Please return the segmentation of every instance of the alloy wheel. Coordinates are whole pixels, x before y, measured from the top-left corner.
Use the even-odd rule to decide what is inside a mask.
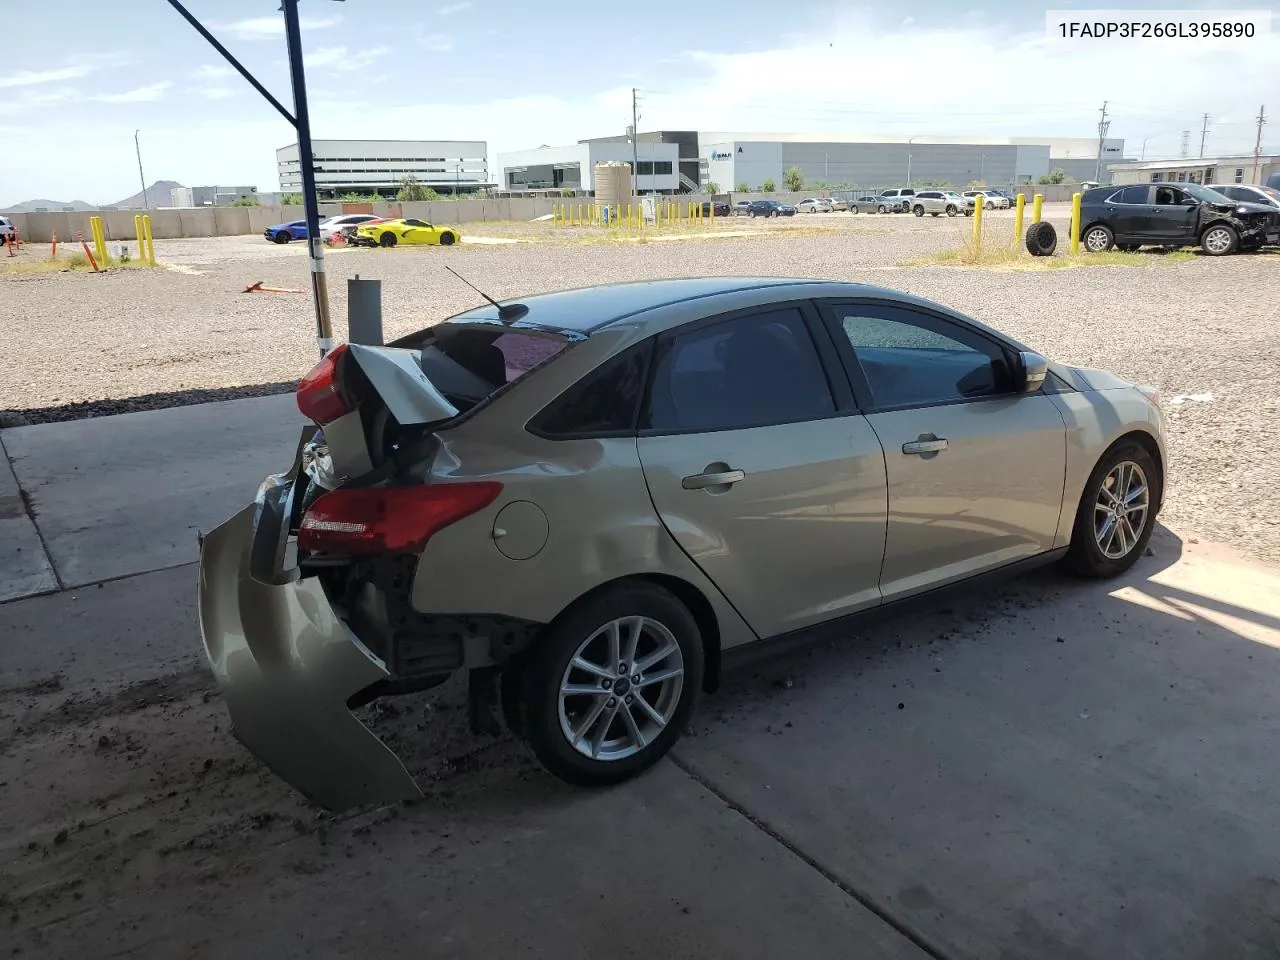
[[[1116,464],[1108,473],[1100,486],[1094,509],[1094,537],[1100,551],[1107,559],[1116,560],[1126,556],[1136,547],[1148,521],[1150,501],[1149,483],[1142,467],[1133,461],[1125,460]]]
[[[1204,235],[1203,242],[1205,249],[1214,254],[1222,254],[1230,248],[1232,239],[1231,233],[1225,228],[1212,228]]]
[[[683,654],[673,632],[659,621],[643,616],[628,616],[609,622],[594,632],[580,645],[561,676],[558,707],[561,733],[576,752],[593,760],[616,761],[635,755],[654,741],[673,718],[680,703],[685,673]]]
[[[1107,249],[1109,240],[1107,232],[1099,228],[1091,229],[1086,235],[1085,240],[1086,247],[1092,252],[1102,252]]]

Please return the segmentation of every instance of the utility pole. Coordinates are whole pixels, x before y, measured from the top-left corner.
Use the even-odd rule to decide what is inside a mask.
[[[1190,130],[1182,130],[1181,153],[1181,158],[1188,158]]]
[[[1265,104],[1260,109],[1257,119],[1257,133],[1255,142],[1254,159],[1251,180],[1255,184],[1259,182],[1259,168],[1261,152],[1262,138],[1262,128],[1266,121],[1265,116]]]
[[[144,210],[149,210],[149,205],[146,190],[146,186],[140,153],[139,136],[139,130],[135,129],[135,149],[137,158],[142,194],[142,198]]]
[[[1110,122],[1107,118],[1107,101],[1103,102],[1100,119],[1098,126],[1098,133],[1099,137],[1096,168],[1094,181],[1098,183],[1102,183],[1102,177],[1101,172],[1104,144]]]
[[[637,88],[632,88],[632,115],[631,137],[633,149],[632,181],[633,191],[633,196],[639,196],[638,185],[638,105]]]
[[[1204,113],[1203,117],[1202,134],[1200,143],[1199,158],[1203,159],[1207,134],[1207,130],[1210,122],[1210,117],[1208,113]]]

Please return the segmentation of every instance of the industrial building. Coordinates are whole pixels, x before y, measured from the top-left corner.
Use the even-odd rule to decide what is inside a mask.
[[[513,192],[534,192],[569,190],[591,192],[595,190],[594,171],[597,164],[614,161],[635,162],[636,189],[641,193],[669,194],[681,192],[679,144],[659,141],[655,136],[646,139],[642,136],[634,148],[627,137],[583,141],[565,146],[542,146],[535,149],[500,154],[494,159],[502,190]]]
[[[1072,180],[1107,179],[1111,168],[1123,158],[1124,140],[1115,138],[1103,140],[1101,176],[1098,169],[1098,140],[1090,138],[998,138],[919,135],[897,136],[669,131],[641,132],[636,143],[640,193],[691,192],[711,183],[724,192],[745,185],[754,191],[770,179],[780,188],[787,170],[798,168],[806,185],[873,189],[895,185],[947,182],[958,187],[977,180],[993,185],[1031,184],[1059,168]],[[632,161],[632,143],[626,135],[584,140],[569,147],[548,147],[498,155],[494,166],[503,190],[590,190],[593,165],[606,160]]]
[[[410,176],[441,193],[462,193],[493,186],[489,178],[487,143],[482,141],[332,140],[312,140],[317,193],[320,197],[333,199],[347,193],[395,195],[405,178]],[[300,192],[302,187],[298,147],[296,142],[276,150],[280,190],[285,193]]]
[[[228,206],[242,199],[255,198],[261,201],[256,186],[230,186],[216,185],[197,187],[177,187],[171,189],[171,205],[176,208],[187,208],[209,206]]]
[[[1256,184],[1265,183],[1270,176],[1280,173],[1280,155],[1262,155],[1255,159],[1252,155],[1188,159],[1190,158],[1136,162],[1111,167],[1113,182],[1120,184],[1130,184],[1160,182],[1179,182],[1228,184],[1233,183]]]

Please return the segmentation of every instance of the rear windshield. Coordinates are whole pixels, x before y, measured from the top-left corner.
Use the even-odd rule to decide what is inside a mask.
[[[554,359],[569,346],[569,340],[561,336],[502,328],[475,328],[444,323],[433,328],[433,339],[422,351],[422,369],[435,386],[461,411],[465,411],[525,377],[529,373]]]

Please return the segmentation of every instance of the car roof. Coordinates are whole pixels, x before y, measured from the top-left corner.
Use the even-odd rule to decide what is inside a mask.
[[[972,324],[985,325],[944,305],[897,290],[862,283],[804,278],[772,277],[699,277],[691,278],[629,282],[560,291],[512,299],[504,302],[523,304],[530,308],[527,320],[518,320],[509,327],[545,330],[553,327],[583,336],[642,313],[690,301],[777,290],[780,300],[802,297],[886,299],[954,316]],[[448,318],[445,323],[496,322],[494,307],[485,305]],[[1012,343],[1008,335],[987,327],[993,333]]]

